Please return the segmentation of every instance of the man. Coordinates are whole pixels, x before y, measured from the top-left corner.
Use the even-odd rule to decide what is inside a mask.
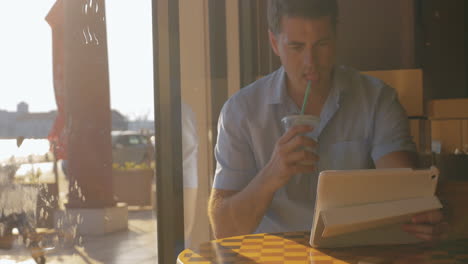
[[[352,169],[415,167],[415,148],[409,133],[407,117],[398,100],[395,91],[377,79],[361,75],[353,69],[335,65],[337,15],[338,11],[336,0],[270,0],[268,10],[269,35],[272,48],[281,61],[283,67],[246,87],[226,102],[221,113],[218,126],[219,134],[215,151],[217,166],[214,184],[209,204],[209,213],[215,235],[219,238],[256,232],[278,232],[310,229],[313,217],[314,199],[295,200],[284,190],[305,177],[309,180],[303,191],[299,188],[296,192],[309,191],[315,192],[318,172],[327,169]],[[442,222],[441,211],[432,211],[413,216],[413,223],[402,226],[404,230],[424,240],[432,241],[440,239],[445,233],[446,223]],[[311,94],[306,105],[305,113],[321,117],[319,127],[297,126],[285,132],[281,128],[280,120],[285,116],[299,113],[309,80],[312,84]],[[319,140],[315,141],[302,135],[311,131]],[[316,154],[304,150],[298,151],[302,147],[316,148]]]

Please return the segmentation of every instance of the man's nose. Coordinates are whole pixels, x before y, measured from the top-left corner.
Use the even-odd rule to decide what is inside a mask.
[[[313,66],[317,64],[317,59],[318,57],[317,50],[315,47],[311,47],[311,48],[306,49],[304,56],[304,64],[308,66]]]

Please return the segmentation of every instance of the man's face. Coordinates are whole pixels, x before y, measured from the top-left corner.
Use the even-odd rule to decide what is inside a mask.
[[[331,22],[331,17],[324,17],[313,19],[309,19],[297,17],[283,17],[281,32],[276,35],[270,32],[270,41],[275,54],[279,56],[287,74],[288,78],[288,90],[297,92],[305,90],[308,81],[312,80],[312,86],[318,88],[328,88],[331,80],[331,73],[334,65],[336,44],[336,34]]]

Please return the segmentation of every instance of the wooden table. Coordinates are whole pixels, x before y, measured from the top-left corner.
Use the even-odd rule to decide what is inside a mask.
[[[379,246],[333,249],[314,249],[309,246],[309,232],[294,232],[290,233],[257,234],[234,237],[212,241],[201,245],[197,250],[185,249],[178,257],[177,264],[240,263],[267,263],[271,264],[290,263],[306,263],[327,264],[350,263],[362,264],[407,263],[468,263],[468,240],[460,240],[440,243],[435,246],[421,244],[390,246]]]

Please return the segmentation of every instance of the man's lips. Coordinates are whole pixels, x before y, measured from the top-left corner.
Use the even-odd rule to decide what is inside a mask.
[[[309,74],[304,74],[304,78],[307,80],[316,81],[319,79],[319,74],[317,73],[307,73]]]

